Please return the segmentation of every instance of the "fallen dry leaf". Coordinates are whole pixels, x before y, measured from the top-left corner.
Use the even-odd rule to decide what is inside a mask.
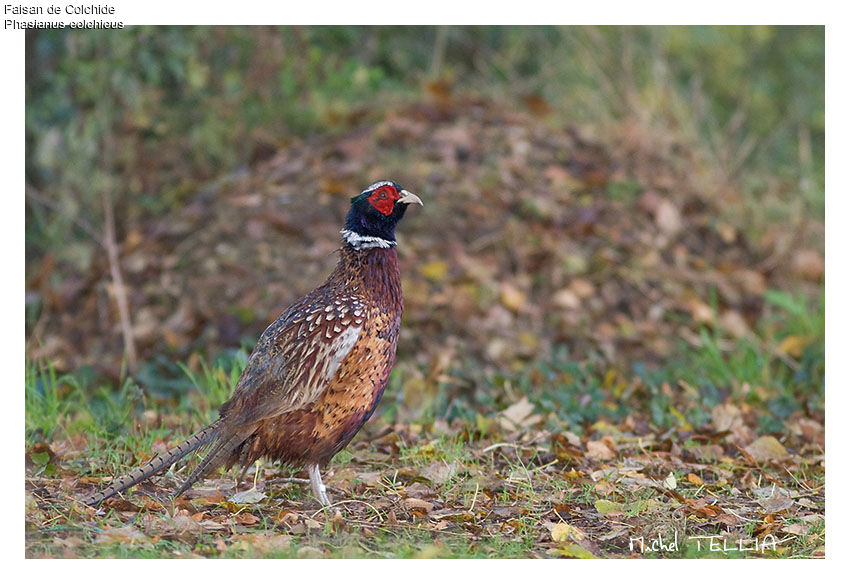
[[[579,542],[586,538],[586,533],[579,528],[564,522],[560,522],[551,526],[550,533],[553,541],[558,542],[572,541]]]
[[[751,336],[752,332],[747,322],[740,312],[732,310],[726,310],[721,315],[719,319],[719,324],[727,331],[738,338],[748,337]]]
[[[781,353],[795,358],[799,358],[812,341],[811,337],[796,335],[789,335],[783,339],[777,347],[777,351]]]
[[[403,506],[409,510],[413,511],[416,510],[421,511],[427,513],[434,509],[434,504],[424,500],[415,498],[407,498],[402,501]]]
[[[767,499],[760,499],[758,502],[761,507],[768,513],[776,513],[791,508],[794,504],[792,499],[782,496],[778,496]]]
[[[570,310],[574,310],[580,308],[581,304],[581,301],[578,295],[571,288],[565,288],[555,293],[551,301],[558,307]]]
[[[508,407],[500,413],[500,422],[507,432],[514,431],[535,424],[540,421],[542,417],[534,414],[534,405],[524,396],[520,401]]]
[[[825,265],[823,257],[819,252],[811,250],[799,250],[794,255],[792,261],[792,268],[797,276],[813,281],[819,281],[823,278],[825,271]]]
[[[606,443],[600,440],[601,441],[587,441],[587,454],[588,456],[597,460],[610,460],[616,456],[614,452],[610,449]]]
[[[551,551],[552,554],[568,558],[589,559],[593,559],[598,557],[585,548],[575,543],[570,543]]]
[[[801,523],[794,523],[783,527],[781,531],[794,535],[804,535],[807,533],[808,529],[804,523],[800,522]]]
[[[252,533],[234,536],[235,546],[243,549],[247,552],[254,552],[258,551],[262,554],[269,554],[281,551],[285,551],[290,548],[292,540],[292,536],[283,534],[269,533],[263,533],[253,534]]]
[[[662,199],[659,203],[655,215],[655,219],[658,226],[662,232],[669,236],[677,233],[682,227],[682,218],[678,208],[669,199]]]
[[[422,476],[428,479],[434,484],[444,484],[448,482],[457,474],[458,466],[457,460],[451,463],[447,463],[443,461],[435,461],[422,470]]]
[[[783,460],[788,457],[788,453],[785,447],[773,436],[762,436],[745,448],[746,452],[752,456],[758,462],[767,462],[773,460]]]
[[[527,300],[526,294],[514,285],[506,282],[502,283],[500,293],[502,302],[504,306],[515,312],[519,312],[525,307]]]
[[[600,499],[595,501],[594,505],[596,509],[600,514],[607,515],[611,514],[622,513],[624,509],[623,504],[603,499]]]
[[[231,496],[228,501],[241,505],[253,504],[258,503],[266,498],[266,494],[253,488],[245,491],[238,492]]]
[[[95,539],[95,543],[99,544],[112,543],[135,543],[149,539],[142,532],[132,525],[119,527],[109,527],[103,530]]]

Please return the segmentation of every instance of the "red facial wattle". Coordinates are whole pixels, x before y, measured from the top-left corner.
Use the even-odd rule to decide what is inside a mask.
[[[392,186],[386,185],[375,189],[367,199],[373,207],[386,216],[392,214],[396,202],[400,197],[397,190]]]

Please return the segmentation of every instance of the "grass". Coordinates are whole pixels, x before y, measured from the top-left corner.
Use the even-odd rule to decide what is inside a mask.
[[[753,334],[740,338],[728,333],[718,324],[703,327],[696,341],[682,343],[676,354],[661,367],[650,369],[639,362],[632,365],[632,371],[616,371],[593,357],[581,362],[571,360],[566,348],[556,352],[549,358],[535,361],[518,372],[483,375],[467,370],[453,372],[456,378],[472,377],[473,383],[505,389],[483,393],[478,400],[464,395],[451,401],[439,395],[433,409],[471,420],[482,410],[498,409],[510,402],[512,396],[526,396],[544,411],[553,413],[559,422],[568,424],[575,432],[599,419],[621,420],[636,408],[649,413],[653,423],[660,427],[693,427],[707,423],[711,409],[731,396],[764,410],[762,425],[766,431],[778,431],[789,416],[798,411],[823,411],[825,361],[823,352],[825,311],[823,296],[817,303],[776,291],[768,291],[764,297],[770,308]],[[671,394],[673,390],[686,393],[688,399],[677,403]]]
[[[700,437],[718,394],[694,402],[689,410],[681,404],[692,397],[651,390],[666,372],[655,372],[634,391],[615,396],[617,384],[594,384],[580,417],[555,422],[562,411],[557,392],[586,391],[593,376],[579,363],[542,363],[537,366],[548,375],[574,374],[572,383],[551,386],[516,383],[549,418],[515,433],[500,428],[499,405],[479,412],[490,424],[460,416],[438,430],[433,420],[396,422],[380,431],[385,416],[363,430],[372,440],[358,438],[332,461],[328,482],[338,503],[329,510],[315,509],[305,485],[274,482],[299,470],[267,463],[259,471],[260,488],[268,497],[256,505],[237,505],[220,496],[198,495],[177,502],[149,496],[179,482],[187,471],[179,464],[151,485],[140,485],[98,515],[70,503],[92,484],[85,477],[111,476],[151,455],[160,443],[172,445],[213,417],[213,409],[245,365],[245,352],[181,367],[193,390],[178,398],[150,398],[129,378],[115,391],[85,376],[59,375],[48,365],[28,363],[26,380],[28,473],[27,556],[34,557],[471,557],[630,556],[629,537],[678,539],[677,549],[645,550],[649,557],[808,557],[823,554],[823,464],[803,455],[777,467],[767,462],[754,465],[728,444],[721,460],[689,459],[671,466],[665,452],[664,439],[684,453],[717,440]],[[676,368],[686,386],[696,387],[720,371],[725,376],[714,381],[731,385],[752,374],[778,383],[794,381],[788,372],[778,375],[770,368],[790,367],[768,348],[783,336],[818,332],[822,316],[784,298],[774,304],[794,318],[783,318],[771,340],[750,346],[764,366],[755,368],[729,351],[707,330],[704,345]],[[806,505],[778,514],[763,514],[752,495],[756,480],[785,490]],[[770,534],[768,551],[711,550],[709,536],[763,541]],[[657,424],[653,411],[661,412],[657,431],[644,436],[629,429],[618,409],[604,404],[619,401],[629,414]],[[573,455],[554,455],[549,435],[573,429],[581,439]],[[590,440],[609,440],[615,457],[606,461],[589,458]],[[752,406],[783,424],[788,420],[771,411],[771,394],[753,394]],[[736,525],[727,525],[702,512],[699,501],[721,508]],[[54,451],[83,436],[86,444],[71,457]],[[554,540],[549,532],[558,524],[569,524],[570,540]],[[214,490],[227,494],[232,488],[232,473],[214,481]],[[674,409],[679,408],[697,431],[684,431]],[[656,487],[672,479],[674,496]],[[795,400],[812,398],[785,388]],[[441,464],[455,470],[441,477]],[[794,438],[781,429],[790,446]]]
[[[28,455],[27,556],[140,557],[517,557],[563,555],[629,555],[622,535],[600,540],[626,523],[634,533],[674,533],[686,541],[675,550],[645,552],[666,557],[753,556],[753,551],[711,551],[704,536],[730,537],[729,530],[696,511],[683,524],[680,517],[691,501],[713,498],[748,520],[734,533],[753,539],[772,533],[782,542],[764,555],[807,557],[821,553],[824,535],[822,510],[823,466],[809,454],[779,468],[763,463],[755,467],[728,444],[723,459],[698,458],[680,468],[650,454],[667,440],[685,452],[717,441],[699,436],[711,422],[712,408],[734,394],[747,399],[759,433],[776,432],[789,446],[794,443],[785,426],[813,404],[823,404],[823,303],[810,304],[792,296],[770,292],[765,297],[773,307],[757,330],[760,336],[731,343],[718,329],[702,331],[700,344],[660,371],[639,370],[624,389],[625,372],[602,374],[590,363],[571,362],[563,353],[514,376],[493,376],[490,380],[532,400],[543,419],[517,433],[499,427],[504,395],[484,404],[457,406],[457,415],[438,430],[433,416],[399,422],[390,395],[366,435],[390,419],[383,438],[355,442],[334,459],[329,484],[342,489],[337,508],[312,510],[308,488],[298,484],[273,482],[300,470],[266,463],[258,475],[268,498],[258,504],[243,506],[203,495],[175,505],[164,497],[162,511],[121,502],[97,516],[69,504],[89,482],[61,488],[62,480],[87,481],[86,477],[114,476],[168,444],[173,444],[214,418],[214,409],[226,398],[248,358],[244,350],[179,366],[191,390],[178,397],[148,396],[131,377],[114,389],[83,372],[59,375],[49,364],[26,363],[26,439]],[[744,496],[754,477],[793,493],[808,506],[778,517],[756,513],[757,505]],[[541,544],[552,525],[564,521],[584,535],[571,543]],[[213,529],[182,532],[154,522],[182,514],[204,521]],[[581,440],[574,453],[557,455],[546,436],[572,430]],[[591,440],[609,440],[615,457],[606,462],[587,459]],[[810,342],[795,359],[777,354],[776,348],[791,336]],[[639,439],[626,420],[643,418],[657,430]],[[180,463],[153,484],[174,485],[187,472]],[[251,517],[226,539],[216,526],[226,517],[232,522]],[[145,500],[152,488],[143,484],[130,491],[128,501]],[[656,485],[672,479],[677,497],[660,496]],[[85,442],[72,457],[60,452],[81,439]],[[226,477],[215,489],[233,488]],[[453,469],[446,477],[438,473],[443,467]]]
[[[506,541],[502,538],[492,537],[472,542],[464,536],[450,536],[435,542],[429,530],[405,529],[398,532],[378,531],[367,540],[355,533],[326,533],[323,529],[316,533],[309,533],[298,539],[282,536],[273,530],[257,530],[256,534],[240,538],[222,554],[218,544],[222,536],[214,535],[199,536],[192,544],[167,539],[131,546],[119,541],[94,545],[81,545],[78,549],[85,557],[138,558],[213,557],[222,558],[344,558],[519,558],[526,557],[526,547],[522,542]],[[45,553],[55,553],[56,547],[48,545],[31,547],[30,553],[35,556]],[[58,528],[52,532],[58,537],[74,532],[73,528]]]

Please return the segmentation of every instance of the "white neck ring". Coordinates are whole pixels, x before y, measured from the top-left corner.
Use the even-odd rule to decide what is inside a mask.
[[[344,229],[340,232],[347,243],[357,250],[361,250],[375,248],[390,248],[396,246],[396,242],[373,236],[368,236],[362,235],[350,230]]]

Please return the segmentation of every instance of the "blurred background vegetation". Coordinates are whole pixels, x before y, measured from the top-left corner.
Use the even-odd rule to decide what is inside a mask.
[[[687,151],[687,168],[705,193],[725,193],[718,183],[734,189],[734,205],[719,197],[721,212],[752,241],[759,243],[802,217],[811,222],[791,245],[822,252],[824,197],[824,27],[343,27],[133,27],[118,34],[93,31],[27,31],[26,85],[26,231],[28,352],[63,370],[76,370],[77,390],[110,371],[43,346],[49,333],[40,322],[61,322],[86,302],[66,305],[49,297],[49,291],[83,285],[69,274],[90,274],[103,259],[105,226],[114,222],[116,242],[122,254],[134,247],[127,234],[150,233],[150,223],[173,214],[222,177],[247,172],[282,149],[319,144],[380,122],[383,111],[422,101],[439,106],[462,95],[530,114],[552,129],[578,125],[603,144],[614,144],[631,125],[668,147],[665,156]],[[476,370],[482,362],[459,355],[435,383],[444,389],[459,378],[472,378],[477,391],[441,391],[432,405],[433,415],[464,415],[487,403],[500,408],[515,390],[535,397],[537,405],[558,411],[577,425],[604,415],[622,417],[635,395],[651,401],[655,423],[704,422],[706,409],[680,414],[669,385],[680,379],[693,379],[692,404],[711,406],[723,400],[731,387],[741,397],[769,404],[766,425],[797,410],[823,407],[823,332],[822,271],[802,265],[800,278],[790,278],[761,295],[766,307],[754,326],[760,337],[728,341],[709,326],[700,329],[702,351],[678,353],[665,367],[645,369],[639,360],[617,371],[566,354],[558,341],[538,360],[515,367]],[[155,348],[142,354],[134,377],[149,391],[167,396],[193,387],[181,369],[162,363],[191,357]],[[43,400],[57,379],[30,367],[32,385]],[[628,197],[635,188],[626,176],[593,196]],[[245,358],[232,347],[217,377],[231,379],[230,364]],[[266,314],[247,314],[242,324],[259,333]],[[433,264],[425,279],[440,280],[442,264]],[[119,338],[116,314],[101,311],[100,318],[114,321],[113,336]],[[217,373],[200,366],[208,361],[190,361],[188,370]],[[390,394],[403,395],[402,381],[395,376]],[[431,383],[425,361],[421,384]],[[130,302],[131,319],[142,308]],[[403,163],[415,169],[415,153]]]
[[[27,205],[27,258],[35,258],[51,249],[70,261],[86,262],[91,244],[78,230],[80,222],[99,225],[99,191],[107,185],[121,190],[122,219],[131,223],[144,213],[163,213],[180,204],[181,198],[223,171],[248,164],[262,144],[285,145],[288,138],[340,132],[353,124],[362,110],[395,98],[417,98],[428,81],[447,80],[455,89],[517,102],[530,95],[542,97],[562,123],[619,124],[633,115],[648,116],[653,124],[702,144],[721,170],[731,176],[746,175],[754,198],[769,193],[790,204],[801,195],[813,214],[823,214],[824,40],[822,27],[661,27],[657,28],[471,27],[271,27],[134,27],[121,34],[103,35],[95,31],[30,33],[27,39],[27,181],[61,211],[48,212],[34,200]],[[783,183],[785,191],[769,184],[770,180]]]

